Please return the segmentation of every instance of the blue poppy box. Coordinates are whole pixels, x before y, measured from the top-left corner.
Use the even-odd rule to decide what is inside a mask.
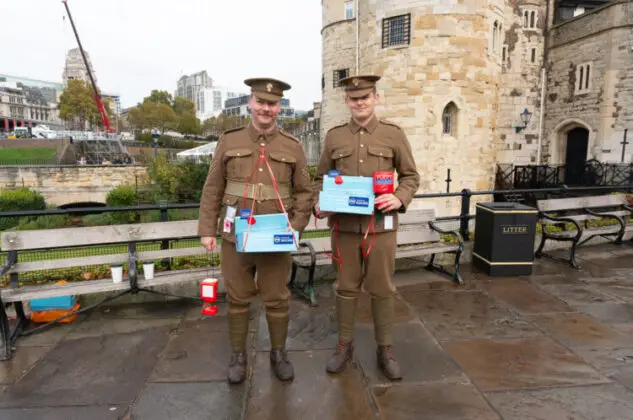
[[[347,176],[340,176],[340,184],[336,183],[336,173],[332,172],[326,176],[324,174],[322,191],[319,192],[319,210],[337,213],[345,213],[371,215],[374,211],[374,198],[373,177]]]
[[[295,237],[298,243],[299,237],[298,232],[294,230],[290,231],[287,230],[288,222],[284,213],[257,215],[253,216],[255,222],[248,231],[248,216],[250,212],[243,212],[240,216],[235,219],[235,226],[236,248],[238,252],[289,252],[296,251]],[[247,231],[249,236],[246,238]]]
[[[30,310],[35,311],[60,310],[67,310],[71,309],[75,306],[76,302],[76,296],[58,296],[60,297],[55,297],[36,299],[29,301]]]

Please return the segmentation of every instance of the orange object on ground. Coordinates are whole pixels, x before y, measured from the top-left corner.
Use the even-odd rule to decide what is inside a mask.
[[[76,311],[80,308],[80,304],[76,303],[72,309],[68,310],[58,310],[36,311],[31,312],[31,320],[36,323],[44,323],[52,321],[58,318]],[[62,323],[71,323],[76,319],[78,315],[77,314],[73,315],[58,322]]]

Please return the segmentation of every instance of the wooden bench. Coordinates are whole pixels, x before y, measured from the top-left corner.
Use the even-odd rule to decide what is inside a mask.
[[[561,259],[544,253],[543,250],[546,240],[550,240],[571,242],[570,257],[562,261],[569,262],[572,267],[580,268],[575,259],[576,247],[595,237],[602,237],[612,239],[614,243],[621,244],[623,235],[628,231],[633,230],[633,225],[627,221],[633,216],[633,209],[627,205],[626,195],[621,194],[610,194],[604,195],[556,199],[537,200],[537,207],[542,228],[541,242],[534,255],[538,258],[543,256],[554,259]],[[547,227],[555,224],[572,224],[576,230],[548,231]],[[593,227],[588,225],[588,221],[611,220],[614,224]]]
[[[413,258],[430,255],[430,259],[427,265],[428,270],[436,270],[450,276],[458,285],[463,283],[460,272],[460,258],[464,245],[461,235],[456,231],[443,230],[437,226],[434,209],[426,210],[412,210],[399,215],[399,227],[397,235],[397,244],[396,259],[405,258]],[[314,273],[317,266],[330,265],[332,261],[329,255],[332,251],[331,240],[325,219],[319,219],[315,227],[313,219],[304,232],[304,238],[308,232],[316,233],[320,232],[327,233],[326,237],[308,238],[300,240],[300,249],[294,253],[290,285],[295,291],[316,305],[313,286],[314,282]],[[454,269],[450,272],[442,266],[435,263],[435,255],[443,253],[455,253]],[[308,281],[301,286],[294,285],[298,267],[308,271]],[[452,235],[455,239],[455,243],[446,243],[442,241],[440,234]]]
[[[26,331],[24,329],[28,322],[24,312],[23,302],[34,299],[108,292],[117,293],[93,305],[83,307],[74,313],[81,313],[128,293],[136,293],[143,291],[166,295],[170,294],[150,289],[154,287],[188,281],[202,280],[212,274],[221,279],[221,271],[204,268],[156,272],[153,279],[146,279],[139,274],[137,266],[143,261],[199,255],[203,255],[208,252],[198,245],[193,247],[137,252],[137,245],[142,243],[174,239],[184,239],[197,238],[197,220],[185,221],[148,223],[89,227],[5,232],[1,233],[1,246],[3,251],[9,251],[4,266],[0,268],[0,277],[9,274],[10,284],[0,291],[0,330],[2,337],[2,347],[0,351],[0,360],[8,360],[11,356],[11,348],[19,335],[27,335],[61,320],[61,318]],[[19,286],[19,274],[25,272],[112,264],[129,264],[128,275],[122,282],[114,283],[111,278],[71,282],[64,284],[52,284]],[[20,252],[61,248],[98,246],[107,244],[127,244],[127,253],[71,258],[60,258],[27,262],[19,262]],[[18,320],[14,329],[10,330],[9,322],[5,307],[14,303]],[[221,280],[220,288],[224,287]]]

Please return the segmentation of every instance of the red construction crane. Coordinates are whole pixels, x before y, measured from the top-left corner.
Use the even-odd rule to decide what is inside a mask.
[[[106,112],[104,106],[103,101],[100,94],[95,82],[88,63],[72,17],[66,0],[61,0],[64,4],[70,20],[76,39],[86,67],[86,70],[90,79],[93,88],[94,94],[94,98],[98,109],[101,116],[102,122],[107,132],[114,132],[115,130],[111,128],[109,120]]]

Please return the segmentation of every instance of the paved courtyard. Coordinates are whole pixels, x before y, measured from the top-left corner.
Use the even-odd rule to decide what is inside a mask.
[[[404,380],[391,384],[377,370],[368,296],[363,296],[357,323],[355,364],[340,376],[328,376],[324,363],[336,344],[336,328],[332,290],[327,284],[319,287],[319,307],[313,309],[293,297],[288,345],[295,370],[295,382],[282,385],[272,374],[268,360],[269,339],[264,315],[257,304],[252,311],[249,379],[244,385],[229,387],[224,376],[230,352],[224,306],[217,317],[202,320],[199,307],[178,302],[115,306],[99,309],[73,323],[20,339],[13,361],[0,363],[0,420],[27,419],[143,419],[160,420],[235,419],[280,420],[377,419],[402,420],[417,419],[450,420],[537,419],[542,420],[633,419],[633,249],[632,245],[583,247],[578,255],[583,267],[579,272],[561,263],[539,259],[531,277],[491,277],[464,266],[465,286],[456,287],[443,277],[417,269],[398,272],[397,320],[394,351],[403,368]]]

